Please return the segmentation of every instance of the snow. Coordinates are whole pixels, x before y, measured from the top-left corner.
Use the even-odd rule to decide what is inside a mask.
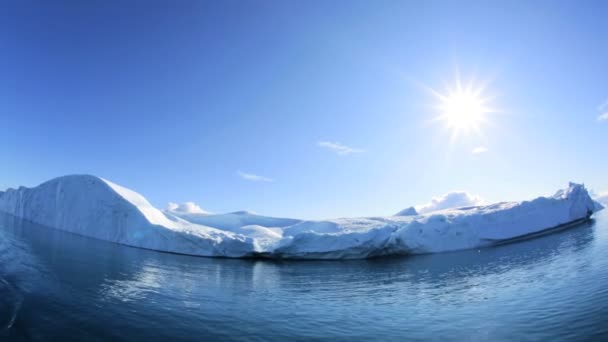
[[[258,225],[264,227],[279,227],[281,228],[293,225],[300,222],[300,220],[287,218],[280,218],[258,215],[254,213],[246,211],[240,211],[224,214],[217,214],[211,215],[207,214],[187,213],[181,213],[174,211],[167,211],[166,214],[171,214],[191,222],[224,230],[231,230],[249,225]]]
[[[255,239],[255,252],[269,251],[283,236],[283,228],[297,224],[301,220],[286,218],[278,218],[258,215],[248,211],[240,211],[224,214],[211,214],[191,212],[186,213],[173,210],[166,210],[166,215],[172,215],[193,223],[239,234]]]
[[[46,226],[116,243],[161,251],[202,256],[285,258],[306,259],[340,259],[363,258],[385,255],[399,255],[441,252],[484,247],[584,220],[603,207],[591,199],[584,186],[572,183],[552,196],[521,202],[506,202],[483,206],[475,205],[463,207],[458,204],[476,204],[480,201],[478,197],[462,192],[434,199],[432,211],[428,205],[422,214],[411,207],[390,217],[349,218],[315,221],[270,217],[244,211],[222,214],[210,214],[191,202],[179,205],[171,205],[164,211],[155,208],[140,194],[101,178],[87,175],[77,175],[57,178],[33,188],[10,189],[0,193],[0,211],[21,218]],[[446,208],[456,204],[457,208]]]

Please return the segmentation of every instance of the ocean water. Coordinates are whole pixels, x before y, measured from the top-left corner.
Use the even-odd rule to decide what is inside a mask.
[[[608,213],[602,211],[592,222],[539,238],[485,249],[430,255],[355,261],[270,261],[215,259],[175,255],[137,249],[82,237],[2,216],[0,220],[0,341],[150,341],[155,340],[190,341],[243,340],[259,341],[312,340],[469,340],[473,341],[530,340],[608,340]]]

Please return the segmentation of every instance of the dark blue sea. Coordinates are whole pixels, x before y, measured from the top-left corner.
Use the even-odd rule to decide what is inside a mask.
[[[215,259],[176,255],[132,248],[78,236],[5,217],[0,218],[0,341],[221,341],[354,340],[557,341],[608,340],[608,214],[605,210],[589,223],[534,239],[485,249],[430,255],[355,261],[280,261]]]

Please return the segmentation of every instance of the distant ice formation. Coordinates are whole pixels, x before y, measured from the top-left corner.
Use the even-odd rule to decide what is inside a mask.
[[[394,216],[417,216],[418,214],[417,209],[416,211],[415,207],[409,207],[395,214]]]
[[[0,193],[0,211],[38,224],[86,236],[131,246],[167,252],[201,256],[226,257],[255,257],[305,259],[351,259],[390,255],[401,255],[440,252],[483,247],[580,222],[604,207],[592,200],[584,186],[572,183],[552,196],[521,202],[506,202],[482,206],[476,205],[443,210],[437,202],[433,211],[410,208],[390,217],[348,218],[318,221],[311,221],[263,216],[248,212],[236,212],[225,214],[210,214],[193,203],[171,205],[164,211],[155,208],[140,194],[101,178],[88,175],[75,175],[56,178],[33,188],[10,189]],[[456,199],[478,202],[476,198],[467,198],[461,193]]]
[[[606,192],[599,195],[599,196],[595,198],[596,201],[604,205],[608,205],[608,192]]]

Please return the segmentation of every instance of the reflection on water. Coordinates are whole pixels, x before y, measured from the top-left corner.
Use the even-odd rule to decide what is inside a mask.
[[[442,254],[355,261],[310,261],[302,262],[211,259],[159,253],[93,240],[0,216],[0,330],[0,337],[18,341],[58,339],[90,340],[196,340],[216,338],[230,339],[281,340],[290,335],[303,339],[329,337],[336,339],[441,339],[468,340],[587,339],[608,336],[608,217],[602,213],[595,222],[532,240],[486,249]]]
[[[7,332],[11,329],[15,321],[20,309],[23,298],[22,296],[7,279],[0,278],[0,293],[2,294],[2,298],[0,298],[0,328],[3,332]]]

